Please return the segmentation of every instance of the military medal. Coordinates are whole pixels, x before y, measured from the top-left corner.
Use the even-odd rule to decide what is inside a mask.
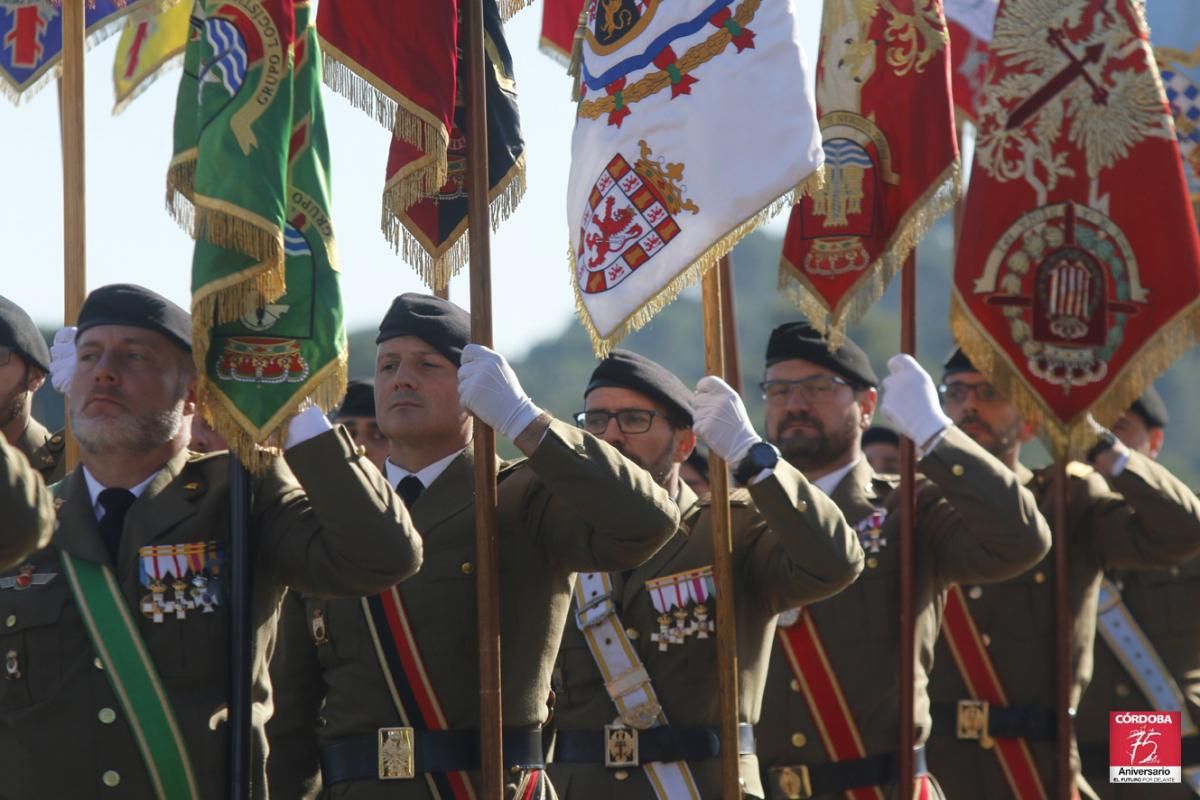
[[[5,674],[7,680],[16,680],[22,677],[19,666],[18,653],[14,648],[7,651],[5,661]]]
[[[696,605],[693,609],[693,614],[694,620],[691,625],[691,632],[695,634],[699,639],[708,639],[710,633],[715,631],[715,623],[709,617],[708,606],[702,605]]]
[[[0,577],[0,589],[13,589],[19,591],[23,591],[33,586],[46,584],[56,577],[58,573],[35,573],[36,567],[30,563],[20,565],[17,576]]]
[[[215,586],[211,582],[218,570],[222,552],[216,542],[192,542],[182,544],[144,547],[139,550],[139,580],[150,591],[141,600],[141,612],[155,623],[162,623],[169,614],[180,620],[186,619],[188,611],[199,609],[204,613],[213,613],[219,603]],[[172,592],[168,598],[168,587]]]
[[[887,543],[887,539],[882,534],[882,527],[887,517],[887,511],[883,509],[878,509],[855,525],[861,545],[865,551],[877,555]]]
[[[709,598],[716,594],[711,565],[702,568],[653,579],[645,584],[658,615],[659,632],[652,635],[652,640],[658,642],[660,651],[666,651],[670,644],[682,645],[692,635],[706,640],[716,628],[706,604]]]
[[[659,626],[659,631],[651,634],[651,640],[658,643],[658,649],[665,652],[667,649],[672,637],[670,628],[672,619],[670,615],[666,613],[661,613],[656,620]]]

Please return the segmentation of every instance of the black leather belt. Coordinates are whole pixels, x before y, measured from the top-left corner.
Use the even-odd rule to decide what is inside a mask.
[[[877,786],[886,786],[896,783],[898,771],[897,756],[894,752],[853,760],[817,764],[770,768],[768,794],[770,800],[802,800],[821,795]],[[914,776],[924,776],[928,771],[924,746],[914,749]]]
[[[718,729],[710,727],[681,727],[661,726],[636,731],[636,745],[630,735],[634,729],[614,729],[621,741],[629,743],[623,758],[614,758],[610,749],[614,743],[613,729],[562,729],[557,731],[554,755],[554,762],[575,763],[603,763],[616,767],[629,767],[651,762],[698,761],[719,757],[720,743]],[[753,726],[739,723],[739,755],[749,755],[755,752]]]
[[[1079,749],[1082,765],[1082,772],[1089,781],[1097,781],[1107,783],[1109,779],[1109,747],[1107,742],[1079,743]],[[1183,768],[1200,766],[1200,735],[1181,738],[1181,759]]]
[[[1054,741],[1056,737],[1056,716],[1053,708],[1034,706],[1002,706],[986,705],[987,733],[990,738],[1021,738],[1034,741]],[[959,726],[959,709],[956,705],[934,703],[931,708],[932,735],[966,738],[958,736]]]
[[[411,757],[412,772],[418,774],[476,770],[480,768],[479,730],[467,729],[437,731],[394,728],[381,730],[380,734],[346,737],[329,741],[321,746],[320,757],[323,782],[327,786],[351,780],[382,779],[385,772],[383,761],[389,754],[387,745],[381,744],[385,731],[406,731],[411,737],[411,746],[405,748],[405,755]],[[503,734],[503,754],[506,768],[535,769],[544,767],[541,728],[505,728]]]

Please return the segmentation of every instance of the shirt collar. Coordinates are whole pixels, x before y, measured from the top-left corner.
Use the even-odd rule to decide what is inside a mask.
[[[835,471],[813,481],[813,484],[828,496],[831,496],[833,492],[844,477],[856,467],[863,457],[860,452],[859,457],[849,464]]]
[[[86,466],[83,466],[83,473],[97,521],[103,517],[104,510],[98,499],[101,492],[108,488],[101,484],[90,472]],[[140,496],[161,470],[156,470],[146,479],[129,490],[136,498]]]
[[[414,473],[397,466],[388,458],[385,463],[386,476],[389,482],[393,487],[397,486],[402,479],[411,475],[415,475],[421,483],[427,489],[466,448],[462,448]]]

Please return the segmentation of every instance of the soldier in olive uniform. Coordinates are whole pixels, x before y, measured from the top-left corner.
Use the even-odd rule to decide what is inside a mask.
[[[75,354],[64,355],[57,369],[71,374],[68,395],[72,427],[81,445],[82,464],[55,488],[58,523],[50,543],[0,579],[0,649],[6,669],[0,684],[0,797],[12,800],[225,796],[227,784],[227,711],[230,621],[227,589],[230,499],[228,454],[195,455],[186,450],[197,382],[191,352],[191,319],[181,308],[140,286],[112,285],[93,290],[80,309]],[[265,797],[265,740],[263,724],[272,704],[265,666],[273,645],[277,613],[285,587],[345,596],[380,591],[413,573],[421,563],[421,542],[401,501],[372,466],[356,454],[344,430],[334,430],[315,406],[292,419],[285,453],[252,483],[251,525],[257,551],[252,612],[256,630],[253,670],[255,797]],[[7,544],[25,532],[4,524],[0,536]],[[26,509],[51,501],[43,491]]]
[[[649,474],[596,437],[555,420],[531,402],[502,356],[469,342],[469,315],[450,302],[425,295],[398,296],[380,326],[375,379],[377,420],[391,444],[385,472],[408,502],[427,544],[424,568],[415,578],[362,604],[305,597],[303,618],[286,630],[274,671],[293,711],[271,722],[271,791],[285,797],[303,796],[313,772],[312,753],[318,750],[325,796],[347,799],[456,797],[477,779],[479,715],[472,412],[511,440],[529,459],[499,468],[498,532],[505,772],[511,797],[540,797],[549,790],[542,766],[541,730],[550,713],[550,679],[578,570],[631,570],[650,558],[677,529],[679,509]]]
[[[847,790],[895,784],[899,717],[897,675],[900,512],[895,476],[877,476],[861,453],[860,440],[876,409],[876,378],[865,353],[849,340],[831,351],[826,339],[806,324],[794,323],[775,329],[768,344],[765,395],[768,439],[814,484],[830,495],[859,535],[866,554],[866,569],[857,582],[831,599],[781,618],[757,733],[768,797],[842,797]],[[914,548],[916,662],[914,696],[915,743],[922,746],[930,730],[929,704],[925,689],[947,586],[955,582],[1001,580],[1027,569],[1045,555],[1050,533],[1031,496],[1007,469],[956,427],[940,411],[932,380],[910,356],[893,356],[880,410],[894,428],[914,442],[919,453]],[[924,749],[917,749],[915,764],[918,776],[926,774]],[[922,791],[934,790],[922,779]]]
[[[1093,677],[1082,697],[1076,718],[1084,775],[1099,798],[1122,800],[1195,798],[1200,787],[1200,738],[1194,726],[1200,721],[1200,614],[1200,558],[1165,570],[1121,571],[1112,574],[1106,588],[1113,593],[1102,601],[1098,633],[1095,644]],[[1184,725],[1182,748],[1184,776],[1181,784],[1109,784],[1109,712],[1120,711],[1181,710],[1193,725]],[[1152,386],[1114,424],[1112,431],[1125,446],[1151,459],[1156,459],[1163,445],[1169,418],[1164,401]],[[1135,626],[1146,638],[1130,637],[1123,630]],[[1132,672],[1126,665],[1136,665]]]
[[[64,438],[62,433],[52,433],[32,417],[33,394],[43,385],[50,370],[51,354],[40,332],[30,317],[19,307],[4,297],[0,297],[0,429],[8,443],[21,451],[49,485],[56,482],[65,475]]]
[[[934,735],[930,742],[930,761],[950,797],[1007,798],[1034,793],[1038,781],[1047,792],[1053,792],[1056,780],[1054,560],[1051,555],[1010,581],[985,588],[965,580],[961,591],[967,614],[990,662],[1005,703],[976,708],[981,725],[964,727],[959,711],[961,701],[987,700],[969,691],[958,661],[964,642],[973,643],[975,634],[950,644],[951,629],[944,630],[937,649],[939,668],[933,675],[930,693],[934,703]],[[1130,450],[1105,431],[1106,437],[1087,457],[1090,464],[1068,463],[1069,602],[1073,620],[1071,705],[1075,708],[1091,676],[1099,589],[1105,569],[1167,569],[1200,551],[1200,502],[1189,489],[1146,456]],[[967,433],[998,458],[1031,490],[1047,519],[1054,519],[1053,468],[1031,472],[1018,462],[1021,444],[1034,436],[1034,429],[958,350],[947,362],[942,390],[945,412]],[[1071,753],[1078,792],[1091,795],[1086,782],[1078,778],[1078,757]]]
[[[45,546],[53,530],[54,507],[40,474],[34,470],[22,454],[0,437],[0,517],[3,521],[4,535],[0,535],[0,570],[7,569],[29,552]]]
[[[667,369],[635,353],[617,350],[598,365],[587,387],[578,423],[648,470],[677,501],[684,521],[673,539],[648,562],[631,572],[581,575],[559,657],[554,759],[549,771],[560,796],[567,800],[595,798],[706,798],[720,796],[719,726],[720,700],[717,671],[716,626],[711,500],[699,500],[679,475],[679,465],[693,449],[697,436],[730,464],[747,487],[730,495],[738,660],[742,782],[749,797],[764,797],[753,742],[776,617],[783,610],[827,597],[848,585],[862,571],[862,548],[836,506],[756,435],[738,395],[718,377],[702,378],[695,396]],[[636,735],[638,751],[614,762],[610,750]],[[609,682],[616,675],[641,668],[646,675],[624,685]]]

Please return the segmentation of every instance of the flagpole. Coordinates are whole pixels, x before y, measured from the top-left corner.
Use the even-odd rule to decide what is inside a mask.
[[[497,526],[497,489],[495,471],[495,432],[476,416],[474,424],[477,608],[480,682],[480,711],[481,797],[487,800],[502,800],[504,785],[502,742],[502,708],[499,574],[496,554]],[[468,232],[470,256],[471,341],[489,347],[493,344],[487,130],[486,65],[482,0],[466,0],[462,36],[466,67]]]
[[[84,58],[86,27],[84,0],[65,0],[62,4],[62,69],[59,87],[63,177],[64,246],[64,325],[74,325],[86,294],[86,218],[85,195],[85,115]],[[70,470],[78,463],[78,443],[68,435],[66,445],[67,465]],[[69,424],[69,408],[65,418]]]
[[[914,690],[915,629],[914,606],[914,536],[916,507],[915,474],[915,443],[907,437],[901,437],[901,499],[899,631],[899,745],[897,755],[897,784],[900,798],[913,797],[914,767]],[[917,349],[916,340],[916,252],[915,247],[906,259],[901,275],[901,351],[915,358]]]
[[[735,295],[732,277],[732,252],[719,259],[718,267],[720,271],[721,293],[721,319],[722,323],[725,381],[739,394],[743,394],[743,379],[740,360],[736,320]]]
[[[711,448],[709,454],[709,479],[713,513],[713,570],[716,589],[716,627],[718,684],[720,704],[720,758],[722,778],[722,798],[729,800],[741,799],[740,768],[738,738],[738,675],[736,627],[732,554],[731,519],[727,465]],[[725,375],[722,315],[722,269],[709,269],[703,278],[702,289],[706,374],[721,377]]]
[[[1054,518],[1053,524],[1055,563],[1055,589],[1054,596],[1056,627],[1055,658],[1057,761],[1057,784],[1056,797],[1060,800],[1070,800],[1073,796],[1073,783],[1070,757],[1072,729],[1071,711],[1073,618],[1069,597],[1068,530],[1067,506],[1069,494],[1065,455],[1055,459],[1053,484]]]
[[[253,571],[253,555],[249,525],[251,506],[250,478],[246,468],[232,452],[229,457],[230,547],[229,555],[231,591],[230,648],[230,684],[228,700],[228,737],[229,751],[227,796],[232,800],[250,800],[252,793],[251,756],[252,746],[252,675],[254,628],[252,609]]]

